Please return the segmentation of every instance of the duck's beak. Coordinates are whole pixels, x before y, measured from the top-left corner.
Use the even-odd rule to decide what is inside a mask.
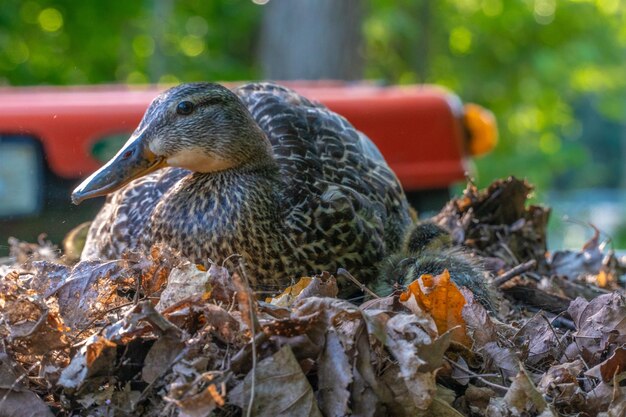
[[[79,185],[73,192],[71,197],[74,204],[78,204],[87,199],[108,194],[119,189],[134,179],[138,178],[166,165],[165,159],[154,154],[149,148],[143,134],[134,134],[116,155],[105,165],[95,172]]]

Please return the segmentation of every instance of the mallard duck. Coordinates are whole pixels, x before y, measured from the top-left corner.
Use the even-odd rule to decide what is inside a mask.
[[[111,259],[120,257],[124,251],[144,250],[157,243],[165,243],[195,263],[222,262],[232,255],[240,255],[251,281],[259,285],[283,286],[296,277],[344,267],[365,283],[376,277],[377,263],[399,246],[405,229],[411,222],[408,203],[397,179],[374,144],[343,117],[287,88],[270,83],[248,84],[233,90],[211,83],[187,83],[167,90],[154,99],[132,136],[113,158],[74,190],[72,198],[76,204],[90,197],[109,195],[90,228],[81,258]]]
[[[387,295],[391,293],[396,285],[405,286],[417,279],[424,274],[439,275],[447,269],[453,282],[460,287],[465,287],[471,291],[477,300],[492,312],[497,312],[500,301],[500,295],[488,285],[484,268],[462,248],[454,245],[451,236],[445,229],[430,221],[419,222],[408,228],[403,244],[399,250],[382,261],[379,269],[380,277],[374,282],[373,289],[378,295]]]

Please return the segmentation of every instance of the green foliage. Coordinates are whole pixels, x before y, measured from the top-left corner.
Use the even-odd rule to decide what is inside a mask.
[[[397,1],[373,0],[373,11],[365,23],[369,67],[367,75],[374,78],[380,77],[396,82],[427,82],[445,85],[460,95],[464,100],[479,103],[493,110],[499,121],[501,140],[496,152],[478,162],[479,182],[483,186],[494,178],[515,174],[528,177],[541,191],[555,185],[556,180],[566,178],[578,188],[610,183],[620,170],[621,158],[613,158],[613,168],[592,163],[595,157],[589,149],[593,138],[583,136],[583,128],[576,111],[583,99],[593,98],[594,109],[607,118],[621,119],[625,113],[626,72],[626,16],[618,0],[582,0],[572,1],[538,0],[513,1],[497,0]]]
[[[252,78],[256,73],[254,63],[254,46],[262,9],[249,1],[217,0],[174,1],[170,0],[135,1],[3,0],[0,10],[0,82],[15,85],[50,84],[86,84],[112,82],[126,82],[130,83],[191,81],[212,79],[229,80]]]

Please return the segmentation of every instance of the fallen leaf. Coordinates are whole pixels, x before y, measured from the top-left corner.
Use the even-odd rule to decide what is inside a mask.
[[[527,352],[528,356],[526,361],[528,364],[535,365],[547,360],[553,360],[561,356],[562,350],[554,330],[547,319],[540,313],[534,316],[528,321],[524,325],[514,336],[520,340],[516,345],[528,345]]]
[[[25,388],[23,384],[19,382],[17,376],[13,370],[12,362],[6,354],[0,352],[0,417],[53,417],[54,415],[49,408],[39,396]],[[0,351],[2,350],[0,345]]]
[[[92,319],[102,314],[110,308],[128,302],[116,293],[121,282],[131,285],[135,272],[128,268],[126,262],[117,260],[104,262],[90,260],[78,263],[73,269],[65,281],[61,284],[56,292],[60,314],[67,326],[74,330],[81,330],[87,326]]]
[[[436,389],[435,377],[436,371],[442,364],[443,356],[451,341],[451,333],[446,333],[440,337],[433,331],[429,322],[429,317],[419,317],[413,314],[398,314],[387,321],[387,346],[398,362],[400,374],[406,385],[415,406],[420,410],[427,410],[432,403]]]
[[[585,402],[585,397],[584,392],[580,389],[580,385],[578,379],[582,372],[583,368],[583,362],[578,359],[574,361],[551,366],[542,377],[536,388],[544,395],[551,398],[553,404],[557,407],[569,407],[574,406],[581,407]]]
[[[626,346],[621,346],[615,349],[609,358],[585,372],[585,375],[589,376],[593,376],[605,382],[611,382],[616,375],[626,372]]]
[[[276,306],[285,307],[289,307],[296,301],[296,297],[312,282],[312,277],[301,277],[296,284],[293,285],[286,288],[282,293],[275,297],[266,299],[266,302]]]
[[[196,265],[189,262],[187,262],[176,268],[172,269],[167,280],[167,286],[163,291],[156,306],[156,311],[163,311],[172,306],[188,298],[201,296],[210,294],[212,287],[209,283],[209,273],[198,269]]]
[[[480,351],[485,359],[485,370],[496,370],[503,373],[507,377],[512,378],[519,373],[519,359],[512,349],[507,347],[502,347],[495,341],[486,344]]]
[[[598,275],[602,270],[604,255],[601,248],[599,229],[595,229],[594,236],[584,245],[581,251],[573,251],[569,250],[561,251],[557,251],[553,253],[549,262],[552,274],[557,275],[565,276],[572,280],[585,275]]]
[[[311,277],[303,277],[295,284],[286,288],[281,294],[276,297],[265,300],[273,305],[283,307],[291,307],[294,302],[310,297],[336,297],[338,293],[338,287],[335,277],[326,272],[322,274]]]
[[[349,385],[352,383],[352,368],[350,360],[343,347],[335,330],[331,327],[327,333],[325,346],[318,361],[318,393],[320,401],[320,409],[325,416],[331,417],[338,417],[352,414],[349,407],[350,395]]]
[[[444,270],[442,274],[435,276],[428,274],[423,275],[415,281],[408,285],[407,290],[400,295],[400,301],[405,304],[413,298],[420,309],[431,315],[435,322],[439,334],[443,334],[451,329],[452,336],[452,340],[467,346],[471,346],[471,341],[467,335],[465,322],[462,316],[462,310],[466,303],[465,298],[458,288],[451,280],[448,270]]]
[[[322,416],[317,405],[313,390],[303,373],[289,346],[285,346],[272,356],[264,359],[257,363],[256,369],[251,370],[246,376],[243,382],[230,393],[229,400],[243,409],[245,414],[248,407],[252,407],[252,415],[259,417],[300,416],[305,417]],[[251,390],[254,377],[254,392]],[[253,392],[255,397],[251,398]]]
[[[504,397],[504,401],[510,408],[514,412],[519,414],[535,412],[542,413],[546,410],[549,410],[549,407],[542,395],[537,389],[527,373],[521,366],[520,371],[514,379],[512,383]]]
[[[577,329],[573,336],[577,339],[568,349],[568,354],[579,352],[589,366],[594,366],[604,359],[603,355],[610,345],[620,346],[626,344],[626,301],[623,295],[615,292],[599,296],[589,302],[579,297],[570,304],[568,311]]]

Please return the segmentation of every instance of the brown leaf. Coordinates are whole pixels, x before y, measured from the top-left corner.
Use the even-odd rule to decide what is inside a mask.
[[[151,383],[166,372],[177,357],[183,350],[185,346],[185,342],[181,338],[179,333],[169,332],[160,337],[149,350],[144,362],[141,375],[143,380],[148,383]]]
[[[584,245],[581,251],[572,251],[568,250],[562,251],[557,251],[553,253],[549,262],[552,274],[557,275],[565,276],[572,280],[585,275],[596,275],[600,273],[602,268],[604,255],[601,249],[599,230],[595,229],[594,236]]]
[[[584,404],[585,398],[584,394],[580,389],[578,378],[583,369],[583,362],[578,359],[574,361],[551,366],[543,376],[538,384],[537,389],[545,395],[551,398],[554,405],[558,407],[568,407],[575,406],[579,407]]]
[[[431,324],[427,317],[420,318],[416,315],[410,314],[399,314],[387,321],[387,346],[399,364],[400,375],[404,380],[415,406],[422,411],[429,408],[433,400],[435,392],[435,371],[441,366],[443,355],[451,342],[451,336],[448,332],[440,337],[432,331]]]
[[[326,272],[322,274],[311,277],[303,277],[294,285],[286,288],[281,294],[276,297],[265,300],[275,306],[286,307],[291,307],[294,302],[310,297],[336,297],[338,293],[337,283],[335,277]]]
[[[477,409],[479,412],[484,414],[484,410],[489,406],[490,399],[496,396],[496,394],[491,388],[485,387],[479,387],[469,384],[465,392],[464,397],[466,402],[470,409]]]
[[[65,265],[50,261],[38,261],[33,263],[32,267],[34,275],[30,283],[30,288],[38,292],[45,299],[56,293],[61,286],[65,283],[71,271],[71,268]]]
[[[116,349],[117,345],[125,345],[141,334],[151,331],[161,336],[165,335],[173,340],[181,340],[182,335],[180,330],[156,311],[150,302],[143,301],[129,309],[122,319],[104,328],[97,334],[92,335],[84,342],[79,351],[75,354],[70,363],[63,371],[59,380],[61,386],[74,389],[82,386],[86,379],[104,371],[108,371],[115,366]],[[162,353],[161,348],[157,348],[156,356]],[[155,371],[149,370],[149,376],[154,376]],[[166,357],[165,352],[160,357]],[[161,364],[168,367],[170,364]]]
[[[38,355],[67,346],[66,328],[56,312],[50,311],[49,307],[41,301],[25,294],[19,294],[16,298],[9,296],[5,299],[4,306],[0,311],[8,326],[10,340],[24,342],[28,353]]]
[[[626,346],[621,346],[614,350],[611,356],[606,360],[585,372],[585,375],[593,376],[605,382],[611,382],[616,375],[626,371]]]
[[[524,369],[520,367],[520,371],[513,381],[504,397],[504,401],[510,408],[513,412],[517,412],[520,416],[524,413],[530,413],[534,411],[540,413],[549,408],[549,407],[542,395],[537,389]]]
[[[104,262],[96,261],[82,261],[75,266],[68,277],[59,287],[56,293],[61,316],[68,327],[81,330],[93,319],[112,307],[129,301],[117,295],[118,286],[120,282],[130,283],[134,274],[127,266],[126,262],[117,260]]]
[[[252,334],[253,336],[261,327],[258,321],[258,315],[256,311],[256,306],[257,306],[253,291],[240,275],[238,273],[234,273],[232,277],[232,281],[236,290],[235,297],[237,301],[237,307],[241,314],[241,318]]]
[[[557,359],[561,354],[561,347],[554,330],[543,315],[539,313],[526,322],[516,335],[516,339],[522,340],[517,345],[524,344],[528,346],[528,357],[525,363],[536,365],[543,361]]]
[[[350,396],[349,386],[352,381],[352,367],[349,362],[349,358],[342,346],[335,330],[332,328],[327,332],[326,343],[318,362],[318,392],[321,411],[326,416],[338,417],[348,415],[351,413],[349,406]]]
[[[282,293],[275,297],[266,299],[266,302],[276,306],[283,307],[289,307],[295,302],[297,297],[312,281],[312,277],[301,277],[296,284],[293,285],[286,288]]]
[[[615,292],[597,297],[589,302],[579,297],[571,303],[568,311],[576,326],[577,330],[574,334],[576,341],[573,348],[568,348],[568,352],[579,350],[588,365],[594,366],[602,360],[604,352],[612,345],[617,346],[626,344],[626,303],[623,295]]]
[[[87,339],[84,344],[74,356],[68,366],[64,368],[59,379],[58,384],[63,387],[71,389],[77,389],[84,383],[86,379],[103,371],[107,371],[113,368],[116,354],[116,344],[105,338],[96,334]]]
[[[303,373],[289,346],[285,346],[273,355],[257,363],[256,369],[251,370],[242,383],[233,390],[228,397],[230,401],[243,409],[245,414],[248,407],[252,406],[252,415],[259,417],[300,416],[322,416],[318,408],[312,388]],[[253,377],[255,381],[254,398],[251,398],[252,393],[251,389]]]
[[[28,390],[17,380],[17,376],[13,370],[12,362],[6,354],[0,352],[0,417],[53,417],[54,415],[41,398],[34,393]]]
[[[225,343],[234,343],[242,337],[240,330],[240,323],[228,312],[222,308],[216,305],[207,303],[201,296],[184,300],[170,307],[161,313],[164,317],[178,327],[185,330],[191,334],[196,333],[198,326],[203,326]]]
[[[489,342],[482,348],[481,352],[485,359],[485,369],[490,370],[497,370],[503,373],[507,377],[513,377],[519,373],[519,360],[516,354],[509,348],[499,346],[497,342]]]
[[[156,307],[157,311],[163,311],[172,306],[188,298],[208,295],[211,293],[212,287],[209,283],[209,274],[205,271],[198,269],[196,265],[188,262],[170,271],[166,288],[163,291]]]
[[[199,393],[194,395],[190,395],[182,400],[173,401],[180,410],[179,417],[203,417],[211,415],[212,411],[216,409],[218,405],[223,405],[224,400],[222,396],[218,391],[215,385],[211,384]],[[219,404],[216,400],[220,401],[223,404]]]
[[[494,342],[498,340],[498,328],[491,319],[487,311],[482,304],[475,302],[471,291],[466,288],[460,290],[468,302],[463,307],[461,314],[470,332],[471,337],[474,349],[480,349],[488,343]]]

